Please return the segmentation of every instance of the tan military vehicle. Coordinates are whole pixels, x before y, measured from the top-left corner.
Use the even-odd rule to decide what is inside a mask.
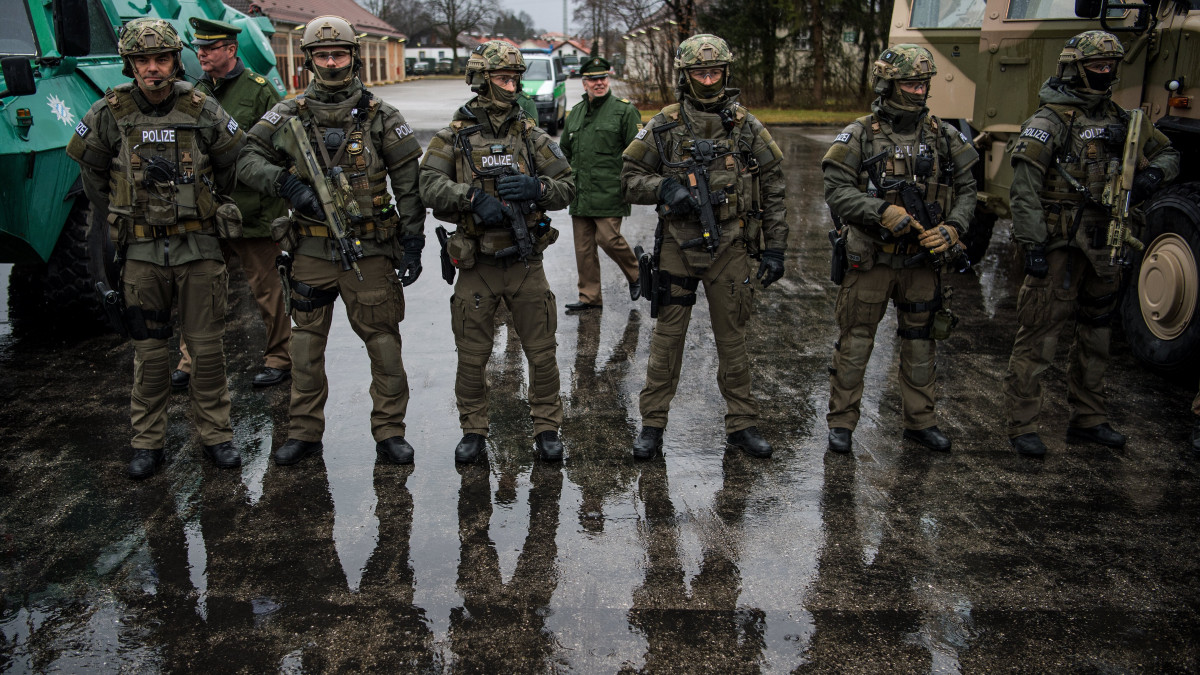
[[[1200,366],[1200,270],[1200,102],[1200,0],[895,0],[889,43],[916,43],[933,51],[938,68],[928,104],[934,114],[956,125],[974,139],[980,153],[978,222],[971,249],[978,257],[984,250],[996,219],[1009,217],[1008,194],[1012,176],[1008,151],[1022,124],[1038,107],[1038,90],[1053,73],[1064,42],[1081,31],[1101,29],[1119,36],[1126,51],[1112,99],[1127,109],[1140,107],[1183,155],[1182,175],[1145,204],[1135,233],[1147,249],[1132,255],[1129,285],[1121,306],[1123,328],[1137,358],[1171,370]]]

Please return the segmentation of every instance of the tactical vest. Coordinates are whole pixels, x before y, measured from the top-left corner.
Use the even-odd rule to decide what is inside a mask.
[[[454,152],[458,182],[478,188],[490,195],[499,198],[496,188],[496,181],[505,167],[513,167],[521,174],[537,177],[538,173],[532,149],[528,142],[528,134],[536,125],[536,121],[521,117],[508,125],[509,133],[502,137],[493,137],[484,133],[487,123],[480,126],[469,120],[455,120],[449,125],[454,134]],[[476,223],[472,211],[460,211],[455,221],[459,231],[478,238],[488,228]],[[536,211],[525,216],[527,226],[531,229],[535,228],[545,212]],[[503,230],[508,228],[508,224],[503,224],[489,228]],[[463,135],[462,131],[477,127],[469,134]],[[469,156],[464,150],[467,146],[471,147]],[[484,175],[478,175],[472,169],[472,163],[476,170]]]
[[[943,217],[948,215],[953,204],[955,167],[948,142],[942,132],[940,121],[934,115],[928,115],[911,134],[902,134],[892,130],[886,132],[872,113],[856,120],[864,128],[863,147],[865,160],[885,150],[889,153],[883,160],[884,178],[914,182],[924,191],[926,202],[939,204]],[[871,183],[865,170],[859,176],[859,189],[892,204],[903,206],[898,189],[881,190]]]
[[[318,161],[327,173],[331,164],[342,167],[349,184],[351,194],[358,205],[361,219],[347,217],[348,235],[367,239],[387,240],[398,222],[391,207],[391,197],[387,190],[387,168],[380,148],[375,147],[370,128],[380,104],[379,99],[371,97],[365,111],[357,110],[362,98],[352,98],[336,103],[321,102],[300,94],[296,99],[297,113],[309,134],[309,140],[317,154]],[[306,218],[297,211],[294,216],[301,233],[306,236],[329,236],[326,223]]]
[[[1126,129],[1124,121],[1117,115],[1109,114],[1093,117],[1081,108],[1062,105],[1048,104],[1043,107],[1050,110],[1067,129],[1063,146],[1059,148],[1054,159],[1075,181],[1084,186],[1097,201],[1101,198],[1108,173],[1119,171]],[[1047,167],[1042,188],[1038,193],[1046,212],[1047,228],[1055,235],[1068,238],[1076,224],[1084,228],[1107,220],[1107,215],[1097,208],[1085,209],[1078,220],[1075,215],[1083,204],[1085,197],[1052,165]]]
[[[177,93],[174,108],[164,116],[152,117],[141,112],[132,96],[133,82],[117,86],[105,93],[106,104],[113,115],[123,141],[120,152],[110,165],[110,212],[122,217],[116,219],[122,241],[137,242],[190,232],[215,233],[214,215],[218,205],[213,193],[214,187],[209,157],[200,147],[197,124],[207,95],[195,90]]]
[[[716,113],[690,112],[694,118],[690,131],[687,125],[680,124],[662,135],[663,147],[671,163],[693,160],[697,142],[711,141],[715,158],[707,164],[710,193],[725,192],[725,203],[714,206],[715,218],[721,223],[740,218],[753,209],[757,209],[758,198],[756,177],[751,172],[763,161],[749,154],[754,140],[741,139],[747,109],[735,104],[732,109],[732,126],[725,128]],[[688,184],[686,169],[664,166],[661,171],[664,177],[674,176],[683,186]],[[679,121],[681,104],[675,103],[664,107],[660,113],[672,121]],[[725,129],[723,136],[702,133],[702,129]],[[702,136],[692,136],[693,131]],[[685,219],[694,220],[689,214]],[[775,158],[764,158],[769,162]],[[650,143],[656,143],[652,137]]]

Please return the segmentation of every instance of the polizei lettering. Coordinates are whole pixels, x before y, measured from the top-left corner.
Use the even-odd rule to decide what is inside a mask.
[[[482,167],[490,167],[509,166],[513,165],[514,157],[512,154],[500,154],[498,155],[484,155],[481,160]]]
[[[174,143],[176,140],[174,129],[157,129],[153,130],[142,130],[142,143]]]

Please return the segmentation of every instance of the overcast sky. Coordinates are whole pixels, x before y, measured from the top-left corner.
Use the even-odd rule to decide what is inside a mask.
[[[563,0],[501,0],[500,4],[503,9],[512,13],[517,14],[523,11],[531,16],[536,27],[544,31],[563,32]],[[568,14],[568,20],[573,22],[574,4],[573,0],[567,0]]]

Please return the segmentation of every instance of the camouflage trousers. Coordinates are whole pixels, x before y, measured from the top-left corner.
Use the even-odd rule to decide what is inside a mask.
[[[827,426],[854,430],[859,420],[866,368],[873,349],[877,329],[891,299],[897,306],[898,330],[919,330],[929,325],[934,301],[938,294],[937,272],[927,267],[895,269],[887,265],[876,264],[868,271],[847,271],[834,308],[839,330],[839,340],[835,345],[830,376],[830,393]],[[928,338],[910,338],[900,337],[899,384],[905,429],[921,430],[935,425],[935,341]]]
[[[723,423],[728,434],[756,425],[759,413],[757,404],[752,394],[750,367],[746,346],[746,326],[752,312],[753,298],[750,264],[744,245],[739,241],[728,247],[706,270],[695,270],[686,262],[675,240],[667,236],[661,251],[660,268],[677,278],[698,278],[703,286],[710,313],[712,332],[716,344],[718,359],[717,385],[728,406]],[[652,335],[645,384],[640,394],[640,409],[643,426],[666,428],[671,403],[677,390],[685,347],[685,338],[692,314],[692,306],[668,305],[660,307]],[[673,284],[671,291],[673,298],[693,292]]]
[[[182,336],[192,348],[193,372],[188,390],[193,418],[202,443],[212,445],[232,440],[232,431],[223,346],[228,289],[228,279],[224,261],[200,260],[168,267],[130,259],[125,265],[123,272],[123,287],[127,305],[145,309],[170,312],[174,299],[178,300]],[[170,382],[170,363],[166,338],[134,339],[134,381],[131,397],[132,447],[136,449],[158,449],[164,447]],[[147,319],[147,329],[163,328],[164,324]]]
[[[560,395],[560,377],[556,359],[557,316],[554,296],[549,287],[541,260],[530,259],[527,266],[515,260],[509,265],[496,264],[494,257],[478,255],[472,269],[460,270],[450,302],[453,332],[458,353],[455,393],[462,432],[488,434],[488,392],[487,364],[491,357],[496,329],[495,316],[502,301],[511,314],[514,328],[521,342],[529,367],[528,397],[534,434],[560,429],[563,417],[563,405]]]
[[[369,390],[373,405],[370,416],[372,435],[375,441],[406,434],[404,420],[410,396],[408,382],[401,355],[400,323],[403,319],[405,307],[401,287],[391,260],[384,256],[371,256],[357,261],[364,279],[360,282],[353,271],[343,271],[340,264],[299,254],[294,261],[293,278],[320,290],[337,290],[352,328],[364,343],[371,363],[371,384]],[[290,348],[292,368],[289,438],[307,441],[321,441],[325,426],[324,406],[329,394],[325,365],[325,353],[336,302],[305,312],[293,307],[293,326]],[[293,302],[303,299],[292,290]]]
[[[1044,280],[1026,276],[1018,295],[1017,306],[1018,328],[1004,383],[1008,437],[1038,432],[1038,420],[1043,398],[1042,376],[1053,361],[1059,335],[1074,313],[1076,320],[1067,373],[1067,398],[1070,408],[1069,425],[1089,427],[1107,422],[1103,377],[1108,365],[1111,333],[1110,317],[1118,301],[1119,275],[1099,276],[1088,259],[1078,248],[1058,248],[1046,254],[1050,271]]]

